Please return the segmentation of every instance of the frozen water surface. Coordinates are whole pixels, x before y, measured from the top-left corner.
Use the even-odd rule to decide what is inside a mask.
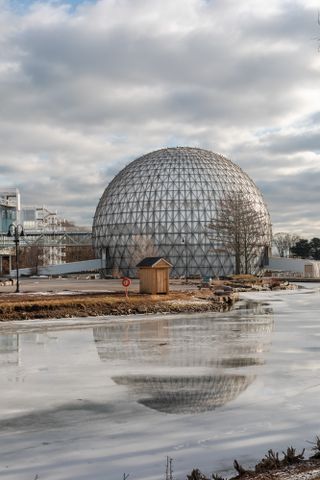
[[[12,322],[0,325],[0,476],[4,479],[63,479],[121,480],[124,472],[130,474],[129,480],[163,480],[166,455],[173,457],[174,477],[182,480],[192,468],[198,466],[206,473],[217,471],[228,476],[234,457],[249,467],[270,448],[281,450],[290,445],[300,448],[320,433],[319,405],[320,401],[320,296],[318,286],[309,285],[308,289],[284,292],[244,294],[244,301],[237,304],[234,311],[223,314],[118,318]]]

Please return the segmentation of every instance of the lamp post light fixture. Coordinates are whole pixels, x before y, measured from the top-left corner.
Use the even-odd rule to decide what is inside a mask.
[[[19,293],[19,249],[20,237],[25,235],[24,234],[23,228],[21,224],[14,225],[13,223],[9,225],[8,233],[8,237],[13,237],[13,240],[15,244],[16,256],[16,289],[15,293]]]

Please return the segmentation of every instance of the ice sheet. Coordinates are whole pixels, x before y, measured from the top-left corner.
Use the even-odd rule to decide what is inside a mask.
[[[320,433],[319,407],[320,401],[320,298],[318,286],[311,285],[308,289],[291,292],[266,292],[245,294],[246,302],[238,304],[235,311],[223,314],[144,317],[125,319],[95,319],[49,322],[17,322],[3,326],[0,338],[0,476],[6,480],[45,479],[51,480],[70,479],[119,480],[128,472],[131,480],[157,480],[164,477],[166,455],[172,456],[175,479],[184,479],[192,467],[199,467],[206,473],[218,471],[225,475],[230,473],[234,457],[249,467],[270,448],[282,450],[291,444],[298,448]]]

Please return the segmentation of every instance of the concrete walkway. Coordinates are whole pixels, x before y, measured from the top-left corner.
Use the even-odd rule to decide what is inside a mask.
[[[124,290],[121,283],[121,279],[88,279],[81,277],[83,278],[56,278],[52,279],[46,278],[20,278],[20,293],[34,293],[38,292],[42,293],[47,292],[61,292],[65,291],[76,292],[107,292],[122,291]],[[194,284],[186,283],[182,280],[172,280],[170,283],[170,290],[192,290],[196,288]],[[128,292],[137,293],[139,290],[139,280],[134,278]],[[15,285],[13,286],[0,286],[0,293],[15,293]]]

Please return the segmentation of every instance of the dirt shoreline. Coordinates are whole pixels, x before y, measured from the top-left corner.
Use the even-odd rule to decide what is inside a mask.
[[[287,290],[295,287],[278,279],[266,278],[259,278],[248,275],[243,275],[227,280],[214,280],[206,286],[198,282],[189,283],[189,290],[184,290],[181,284],[181,290],[173,291],[166,295],[148,295],[131,292],[127,298],[123,291],[99,291],[94,292],[78,291],[33,292],[25,292],[21,294],[7,293],[0,294],[0,322],[14,320],[63,318],[78,317],[113,316],[138,314],[181,313],[222,312],[229,310],[239,298],[239,292],[256,291],[268,291],[276,289]]]
[[[89,317],[111,315],[126,315],[139,314],[209,312],[221,312],[229,309],[238,298],[238,293],[233,293],[229,295],[216,296],[210,291],[192,292],[173,292],[167,295],[151,295],[131,294],[128,298],[121,292],[78,293],[50,294],[34,295],[25,293],[21,295],[8,294],[0,296],[0,323],[12,320],[41,319],[80,317]]]

